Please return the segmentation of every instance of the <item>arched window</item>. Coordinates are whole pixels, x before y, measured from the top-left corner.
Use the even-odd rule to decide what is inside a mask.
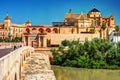
[[[74,26],[74,22],[75,21],[71,20],[68,22],[68,26]]]
[[[52,29],[48,28],[45,30],[49,33],[52,31],[50,30]]]
[[[53,29],[54,33],[58,33],[58,29],[56,28]]]
[[[44,33],[44,29],[42,28],[39,29],[40,33]]]
[[[31,33],[30,32],[29,28],[26,29],[27,33]]]
[[[36,30],[36,28],[32,28],[32,30]]]
[[[97,21],[95,20],[94,19],[93,26],[97,26]]]

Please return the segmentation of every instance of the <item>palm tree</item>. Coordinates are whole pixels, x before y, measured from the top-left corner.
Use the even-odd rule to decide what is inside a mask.
[[[101,27],[101,28],[103,31],[103,38],[105,38],[105,34],[106,24],[104,22]]]

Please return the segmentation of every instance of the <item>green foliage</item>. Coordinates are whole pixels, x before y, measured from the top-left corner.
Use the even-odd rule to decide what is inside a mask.
[[[22,38],[20,37],[15,37],[15,38],[11,40],[10,38],[3,38],[5,39],[0,38],[0,42],[18,42],[22,41]]]
[[[52,49],[51,51],[53,55],[54,59],[52,62],[52,64],[56,65],[67,66],[75,67],[90,68],[113,68],[111,69],[115,68],[119,68],[120,64],[120,42],[118,42],[115,46],[115,44],[103,39],[94,38],[92,41],[85,41],[84,43],[80,43],[80,41],[79,40],[75,41],[72,41],[64,40],[61,44],[58,49]],[[67,45],[68,49],[66,51],[65,48]]]
[[[69,41],[68,40],[64,40],[64,42],[63,40],[61,44],[64,46],[68,46],[69,45]]]
[[[119,26],[115,26],[115,30],[118,31],[120,30]]]

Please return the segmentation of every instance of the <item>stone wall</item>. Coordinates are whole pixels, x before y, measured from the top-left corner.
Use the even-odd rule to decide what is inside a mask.
[[[78,40],[78,39],[82,42],[84,42],[86,40],[92,40],[92,39],[97,37],[98,39],[100,37],[99,34],[89,34],[85,33],[87,34],[51,34],[51,45],[57,45],[61,43],[61,41],[66,40],[71,40],[69,41],[74,40]]]

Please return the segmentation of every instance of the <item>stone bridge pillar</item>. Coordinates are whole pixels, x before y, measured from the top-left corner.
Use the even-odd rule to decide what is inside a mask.
[[[43,38],[43,47],[47,47],[47,39],[45,35]]]
[[[46,35],[39,35],[38,38],[38,47],[47,47],[47,40]]]
[[[41,39],[39,35],[38,40],[38,47],[41,47]]]

